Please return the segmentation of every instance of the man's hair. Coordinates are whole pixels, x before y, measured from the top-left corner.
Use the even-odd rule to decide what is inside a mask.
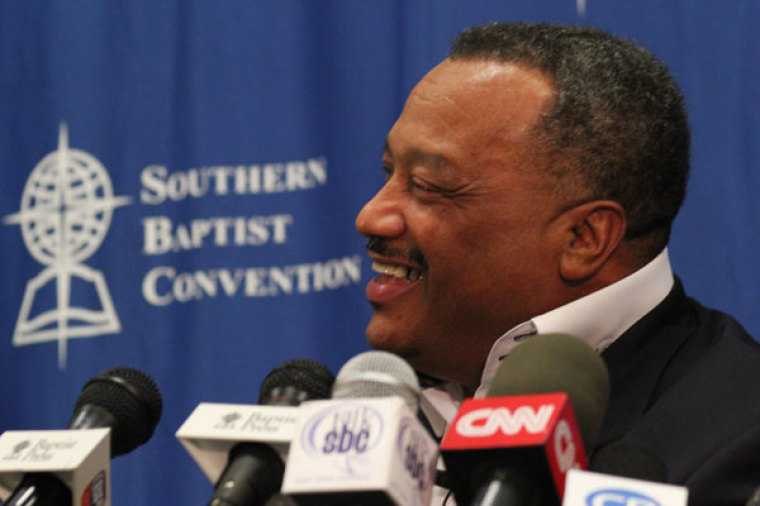
[[[548,170],[574,188],[580,186],[586,199],[607,199],[616,201],[625,209],[627,220],[626,240],[636,240],[642,262],[651,259],[667,244],[671,225],[684,199],[689,167],[690,131],[681,93],[666,67],[650,53],[636,44],[594,28],[549,24],[495,23],[466,29],[453,42],[449,57],[453,60],[489,60],[512,63],[538,70],[551,79],[555,94],[534,130],[537,137],[546,149]]]

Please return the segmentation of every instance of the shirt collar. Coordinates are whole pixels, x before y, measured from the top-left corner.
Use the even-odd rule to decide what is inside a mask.
[[[666,247],[659,255],[642,268],[622,279],[595,292],[538,316],[511,329],[494,343],[485,364],[481,379],[481,384],[473,397],[480,398],[485,397],[488,388],[503,358],[521,341],[535,334],[560,333],[573,335],[583,340],[599,352],[605,349],[637,321],[649,312],[667,296],[673,286],[674,280]]]

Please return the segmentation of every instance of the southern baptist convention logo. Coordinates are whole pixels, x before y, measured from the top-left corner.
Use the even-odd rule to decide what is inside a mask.
[[[313,415],[306,423],[301,435],[301,443],[308,454],[314,457],[322,457],[319,462],[328,463],[345,475],[355,477],[368,471],[367,467],[372,461],[368,457],[369,452],[381,441],[384,428],[383,415],[372,406],[350,404],[331,406]]]
[[[67,353],[67,340],[120,332],[121,326],[102,273],[82,263],[101,246],[110,225],[114,208],[130,203],[129,197],[114,197],[110,178],[102,164],[89,153],[69,147],[66,124],[61,124],[59,131],[57,150],[48,154],[34,167],[24,187],[19,212],[5,217],[4,223],[20,225],[24,243],[32,256],[46,267],[27,283],[13,336],[13,345],[18,346],[51,341],[58,341],[58,362],[60,368],[65,368]]]

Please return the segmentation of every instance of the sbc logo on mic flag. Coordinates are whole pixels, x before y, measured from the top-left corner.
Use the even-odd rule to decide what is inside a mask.
[[[435,442],[408,407],[402,397],[380,397],[306,401],[300,407],[299,423],[291,446],[282,486],[282,493],[296,497],[299,504],[331,504],[333,500],[339,503],[372,504],[397,504],[407,506],[423,506],[430,503],[438,453]]]
[[[336,405],[331,405],[313,415],[306,423],[301,433],[301,443],[304,449],[310,456],[320,459],[323,463],[334,466],[347,476],[355,476],[359,474],[366,455],[382,440],[385,423],[381,412],[373,406],[341,403]]]

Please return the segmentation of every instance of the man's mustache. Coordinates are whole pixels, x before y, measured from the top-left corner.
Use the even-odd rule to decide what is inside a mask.
[[[418,266],[423,271],[427,270],[427,263],[421,251],[417,248],[413,247],[405,249],[396,248],[388,245],[387,241],[378,237],[370,237],[367,243],[367,250],[376,254],[390,258],[404,260],[412,263]]]

